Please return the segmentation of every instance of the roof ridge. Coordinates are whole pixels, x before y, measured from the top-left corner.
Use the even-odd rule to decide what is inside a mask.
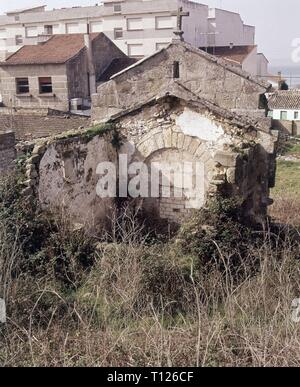
[[[198,48],[197,48],[186,42],[179,41],[177,42],[172,42],[166,47],[142,59],[136,63],[129,67],[114,75],[111,79],[114,79],[123,74],[127,71],[138,66],[142,64],[146,61],[156,56],[165,50],[167,50],[172,46],[176,45],[180,45],[204,58],[213,62],[242,77],[250,81],[255,83],[264,88],[268,89],[272,86],[269,83],[256,77],[245,71],[233,65],[227,63],[226,60],[210,54]]]
[[[210,54],[198,48],[194,47],[188,43],[184,42],[179,42],[175,44],[180,44],[191,50],[201,56],[218,64],[232,72],[243,77],[244,78],[249,80],[267,89],[271,86],[269,83],[259,79],[258,77],[253,76],[249,73],[241,69],[231,65],[227,64],[225,60],[223,59]]]

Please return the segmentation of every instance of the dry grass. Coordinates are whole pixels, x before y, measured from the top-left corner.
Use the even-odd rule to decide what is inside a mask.
[[[231,264],[233,251],[224,251],[215,240],[211,241],[217,253],[218,264],[210,264],[209,268],[201,266],[197,255],[183,251],[177,240],[152,241],[130,212],[115,217],[111,232],[98,240],[96,250],[94,239],[80,232],[71,231],[67,222],[58,219],[53,226],[40,224],[33,229],[28,218],[25,228],[18,215],[15,227],[8,227],[7,214],[1,211],[0,232],[1,246],[0,253],[1,295],[6,297],[8,311],[8,323],[0,328],[0,366],[50,366],[54,367],[95,366],[237,366],[300,366],[300,324],[292,321],[292,301],[300,296],[300,256],[299,232],[296,228],[289,234],[287,225],[284,230],[268,229],[260,233],[260,243],[249,241],[246,249],[235,246],[236,255],[242,254],[238,269],[233,272]],[[296,199],[280,197],[273,206],[273,214],[283,222],[299,226],[299,203]],[[27,254],[28,248],[46,226],[47,236],[37,250]],[[88,255],[89,260],[81,259]]]
[[[166,244],[147,246],[136,236],[140,229],[135,227],[134,242],[129,239],[125,243],[111,235],[109,243],[103,242],[98,246],[97,257],[92,267],[83,273],[75,284],[67,287],[50,274],[34,277],[27,272],[13,279],[8,298],[9,321],[6,327],[1,329],[0,362],[4,366],[225,366],[300,366],[300,325],[292,321],[292,301],[300,296],[300,262],[296,260],[299,247],[289,237],[271,242],[274,238],[268,230],[264,235],[264,242],[259,246],[249,246],[249,254],[256,255],[255,276],[248,262],[241,268],[238,282],[227,266],[229,257],[220,251],[220,257],[225,263],[225,270],[212,266],[209,271],[193,268],[194,257],[182,256],[178,246],[171,241]]]

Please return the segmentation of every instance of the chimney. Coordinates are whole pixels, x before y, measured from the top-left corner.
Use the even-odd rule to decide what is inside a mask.
[[[96,94],[97,91],[96,86],[96,78],[94,62],[92,46],[91,38],[90,33],[90,27],[88,23],[87,28],[87,34],[84,35],[84,42],[87,49],[88,66],[89,70],[89,86],[90,94]]]
[[[280,90],[282,86],[282,73],[280,70],[278,73],[278,90]]]

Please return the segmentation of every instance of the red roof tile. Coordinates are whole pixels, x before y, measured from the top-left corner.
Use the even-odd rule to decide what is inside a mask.
[[[45,42],[37,45],[24,46],[18,51],[10,56],[6,61],[1,63],[1,65],[32,65],[55,64],[63,64],[65,63],[74,57],[85,47],[84,38],[84,34],[72,34],[68,35],[55,35]],[[92,41],[103,33],[97,33],[95,34],[91,34],[91,39]]]
[[[248,56],[254,49],[257,46],[250,45],[248,46],[235,46],[231,48],[228,46],[212,47],[204,48],[202,47],[201,49],[208,52],[208,53],[222,58],[228,61],[229,62],[234,62],[238,64],[242,65],[244,61]]]

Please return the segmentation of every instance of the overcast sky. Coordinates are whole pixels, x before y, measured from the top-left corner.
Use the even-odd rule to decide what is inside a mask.
[[[204,0],[202,1],[197,1],[213,7],[221,7],[228,10],[239,12],[246,24],[252,24],[256,26],[256,39],[259,46],[259,50],[264,52],[273,65],[291,65],[292,45],[293,40],[300,37],[299,19],[300,11],[300,0],[285,0],[283,1],[275,0]],[[3,13],[10,9],[19,8],[34,5],[47,4],[49,9],[56,7],[59,8],[67,6],[88,5],[94,5],[98,0],[45,0],[44,2],[41,0],[0,0],[0,11]],[[300,63],[297,64],[300,68]]]

